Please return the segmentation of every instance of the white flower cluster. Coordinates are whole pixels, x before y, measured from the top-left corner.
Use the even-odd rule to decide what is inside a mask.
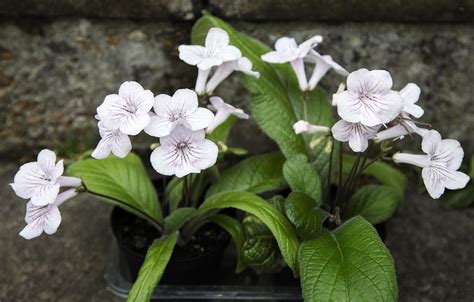
[[[275,50],[265,54],[261,57],[263,61],[275,64],[290,63],[296,75],[300,90],[305,91],[313,90],[321,79],[330,69],[334,69],[338,73],[344,76],[348,76],[348,71],[334,61],[330,55],[321,55],[312,48],[316,47],[323,40],[321,36],[317,35],[298,45],[294,38],[284,37],[278,39],[275,44]],[[307,80],[304,62],[315,64],[309,82]]]
[[[118,94],[108,95],[98,108],[96,117],[99,121],[98,125],[101,139],[92,156],[97,159],[107,158],[111,152],[118,157],[124,158],[132,149],[132,144],[128,135],[138,135],[142,130],[149,135],[160,138],[160,145],[152,153],[150,159],[153,168],[160,174],[182,177],[192,173],[197,173],[214,165],[218,155],[218,149],[215,143],[205,138],[206,132],[210,133],[232,115],[245,119],[249,117],[242,110],[225,103],[221,98],[215,96],[210,98],[211,108],[216,112],[215,116],[210,110],[198,106],[198,94],[211,94],[217,86],[235,70],[240,71],[252,76],[259,77],[259,73],[252,70],[252,64],[247,58],[243,57],[239,49],[229,44],[229,35],[224,31],[217,28],[211,28],[206,38],[205,46],[195,45],[183,45],[179,47],[180,58],[187,63],[198,67],[198,76],[195,91],[188,89],[178,89],[172,96],[161,94],[155,97],[150,90],[146,90],[139,84],[135,82],[125,82],[120,86]],[[212,68],[216,68],[212,77],[208,82],[207,80]]]
[[[19,234],[26,239],[31,239],[39,236],[44,232],[48,234],[54,234],[57,230],[61,222],[61,216],[58,207],[65,201],[77,195],[76,188],[82,185],[80,178],[62,176],[64,170],[62,159],[56,163],[56,156],[54,152],[44,149],[38,155],[36,162],[30,162],[21,166],[14,178],[14,182],[10,184],[17,196],[26,199],[30,199],[26,206],[27,209],[25,219],[27,225]],[[70,187],[60,193],[61,188]]]
[[[382,70],[374,70],[360,69],[349,74],[346,81],[347,91],[343,88],[333,95],[332,104],[337,107],[337,111],[341,119],[335,123],[331,130],[333,136],[336,140],[349,143],[349,147],[355,152],[364,152],[367,148],[369,139],[379,142],[390,139],[400,139],[409,134],[415,133],[422,137],[422,150],[427,154],[423,155],[416,155],[401,153],[395,154],[393,158],[395,162],[412,164],[423,168],[422,173],[423,180],[428,192],[432,198],[439,198],[444,192],[445,188],[452,189],[459,189],[464,187],[470,179],[467,175],[458,171],[463,158],[463,151],[458,141],[450,139],[442,139],[437,131],[418,127],[412,118],[419,118],[424,114],[424,110],[416,104],[419,98],[421,90],[416,84],[410,83],[400,91],[392,90],[393,81],[389,72]],[[296,134],[305,133],[329,133],[325,126],[312,125],[305,121],[299,121],[293,125]]]

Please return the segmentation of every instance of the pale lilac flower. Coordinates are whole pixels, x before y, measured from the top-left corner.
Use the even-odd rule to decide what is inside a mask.
[[[275,44],[275,51],[272,51],[261,56],[262,60],[269,63],[275,63],[280,64],[289,62],[291,65],[297,77],[300,89],[304,91],[308,90],[308,84],[304,66],[304,62],[303,60],[308,54],[317,44],[322,42],[322,36],[317,35],[298,45],[297,44],[294,38],[284,37],[278,39]]]
[[[399,120],[397,124],[385,130],[379,132],[374,139],[374,140],[378,142],[389,139],[395,139],[402,138],[406,135],[413,133],[415,133],[421,136],[425,134],[430,131],[427,129],[419,128],[416,123],[411,120],[409,114],[417,118],[421,117],[424,113],[424,110],[419,106],[415,104],[418,100],[421,92],[420,88],[414,83],[409,83],[399,92],[403,100],[403,105]]]
[[[322,133],[326,134],[330,132],[329,128],[325,126],[314,125],[309,123],[309,122],[302,120],[298,120],[293,126],[293,128],[295,132],[295,134],[308,133],[312,134],[315,133]]]
[[[138,82],[128,81],[130,82],[125,82],[120,86],[118,94],[113,94],[106,96],[103,103],[97,108],[97,118],[109,129],[118,129],[122,132],[129,135],[136,135],[146,127],[150,120],[148,113],[151,109],[153,105],[153,93],[149,90],[145,90]]]
[[[101,138],[97,146],[91,155],[94,158],[99,159],[103,159],[108,157],[111,152],[116,156],[120,158],[126,157],[128,153],[132,150],[132,145],[129,137],[118,129],[108,129],[101,120],[98,124],[99,131]]]
[[[27,211],[25,216],[25,220],[27,224],[23,230],[18,234],[28,240],[40,236],[44,232],[50,235],[56,233],[57,230],[61,222],[61,215],[58,208],[62,203],[78,194],[76,189],[69,189],[59,194],[53,203],[40,206],[34,205],[31,201],[26,204]]]
[[[349,74],[347,81],[347,90],[333,95],[334,101],[336,103],[339,116],[346,121],[353,123],[361,123],[367,126],[374,126],[388,123],[400,114],[403,104],[403,100],[399,93],[390,89],[393,83],[390,75],[387,71],[381,70],[373,70],[361,69]]]
[[[206,37],[204,46],[198,45],[182,45],[178,47],[179,54],[179,58],[188,64],[198,66],[198,75],[195,89],[198,94],[203,94],[205,91],[205,84],[212,67],[219,66],[225,62],[231,61],[239,59],[242,55],[239,49],[229,44],[230,40],[227,32],[219,28],[214,27],[210,29]]]
[[[61,160],[56,163],[56,156],[54,152],[47,149],[44,149],[38,154],[37,161],[24,164],[20,168],[14,178],[14,183],[10,184],[13,189],[18,196],[25,199],[31,199],[32,205],[41,206],[53,203],[57,196],[61,187],[77,187],[81,185],[81,181],[79,178],[62,176],[64,170],[63,165],[63,161]]]
[[[249,115],[247,114],[241,109],[236,108],[233,106],[224,102],[222,98],[214,96],[210,98],[211,105],[209,105],[209,109],[216,111],[215,117],[209,126],[207,128],[205,132],[210,133],[220,125],[226,121],[231,114],[241,119],[248,119]]]
[[[256,78],[260,78],[260,73],[252,70],[252,63],[247,57],[242,57],[238,59],[224,63],[218,67],[211,78],[206,85],[206,93],[211,94],[219,84],[223,81],[234,71],[239,71],[244,73],[247,75],[252,76]]]
[[[423,136],[422,145],[422,150],[427,154],[423,155],[418,155],[402,153],[396,153],[393,157],[394,161],[398,163],[408,163],[422,168],[422,177],[428,192],[433,199],[439,198],[444,192],[446,188],[452,190],[464,188],[469,181],[469,176],[457,170],[460,168],[464,154],[464,152],[459,142],[452,139],[442,139],[440,134],[436,130],[431,130]]]
[[[182,177],[192,173],[197,173],[214,165],[217,159],[218,151],[218,147],[212,141],[205,139],[205,134],[204,130],[192,131],[179,125],[169,136],[160,137],[160,146],[153,151],[150,158],[151,163],[154,169],[159,173],[163,175],[175,175],[178,177]]]
[[[354,123],[348,122],[344,120],[340,120],[336,123],[335,123],[331,130],[334,138],[339,141],[346,142],[348,141],[351,149],[355,152],[363,152],[367,149],[368,145],[368,140],[373,138],[376,134],[379,129],[380,129],[381,125],[371,126],[367,126],[360,123]]]
[[[317,52],[315,50],[311,50],[308,55],[306,60],[315,64],[311,77],[308,84],[309,90],[314,89],[321,79],[330,69],[334,69],[334,71],[341,75],[346,76],[349,74],[347,70],[333,60],[331,56],[327,55],[321,55]]]
[[[156,114],[152,115],[150,123],[145,129],[146,133],[152,136],[161,137],[169,135],[176,127],[181,125],[193,131],[204,129],[209,126],[214,118],[214,114],[209,110],[198,106],[198,98],[195,92],[189,89],[179,89],[171,96],[162,93],[156,97],[154,103],[154,110]]]

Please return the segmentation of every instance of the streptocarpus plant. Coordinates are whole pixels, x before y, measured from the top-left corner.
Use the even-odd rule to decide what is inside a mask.
[[[62,162],[55,163],[55,154],[45,149],[39,154],[37,162],[25,164],[16,175],[12,187],[20,197],[32,200],[27,204],[26,228],[19,234],[28,239],[56,232],[61,221],[58,206],[79,193],[88,193],[116,205],[148,221],[162,234],[150,247],[136,282],[128,297],[128,301],[147,301],[161,278],[176,244],[184,244],[205,223],[214,222],[229,232],[235,240],[238,259],[237,272],[249,267],[258,271],[276,271],[286,264],[300,280],[305,301],[396,301],[397,287],[393,260],[372,225],[390,218],[403,194],[406,179],[399,171],[379,160],[389,159],[393,152],[389,140],[415,134],[422,136],[422,149],[426,155],[393,154],[396,163],[410,163],[422,168],[422,175],[429,194],[436,199],[447,189],[464,188],[469,178],[458,170],[464,153],[457,141],[442,139],[437,131],[420,128],[412,117],[420,117],[424,111],[416,104],[420,92],[418,86],[410,84],[400,91],[393,91],[391,76],[387,71],[362,69],[349,73],[328,55],[321,55],[314,49],[323,39],[318,35],[298,45],[294,39],[285,37],[277,40],[274,52],[258,41],[238,32],[221,20],[206,14],[193,28],[193,44],[178,47],[181,60],[198,68],[195,90],[179,89],[171,96],[164,94],[156,96],[136,82],[123,82],[117,94],[107,96],[96,112],[101,140],[91,155],[94,159],[81,159],[68,168],[69,177],[63,176]],[[264,132],[277,143],[281,151],[248,158],[221,172],[220,163],[228,152],[241,154],[243,150],[227,146],[227,136],[237,118],[247,119],[249,115],[213,94],[217,86],[234,71],[240,72],[242,82],[252,93],[251,108],[253,117]],[[151,164],[159,174],[168,176],[166,189],[160,202],[139,158],[133,154],[130,137],[142,131],[159,139],[150,157]],[[330,103],[317,83],[331,69],[346,77],[347,91],[343,85],[331,99],[341,119],[334,124]],[[249,213],[242,222],[218,212],[229,206]],[[305,63],[315,66],[308,81]],[[346,154],[343,142],[347,142],[354,155]],[[378,184],[362,185],[369,180],[374,177]],[[274,197],[267,201],[259,193]],[[214,113],[202,106],[209,104]]]

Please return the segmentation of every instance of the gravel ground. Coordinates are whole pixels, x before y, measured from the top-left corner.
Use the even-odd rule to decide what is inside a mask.
[[[23,226],[24,202],[15,196],[7,184],[12,181],[16,166],[7,165],[0,168],[0,192],[4,199],[0,212],[0,226],[2,230],[0,234],[0,301],[119,301],[106,288],[103,275],[112,236],[109,227],[109,215],[111,208],[99,202],[82,197],[65,204],[62,209],[63,222],[57,234],[27,242],[19,237],[18,233]],[[388,233],[387,243],[395,258],[400,291],[400,301],[474,301],[474,262],[472,258],[474,225],[474,208],[459,211],[443,209],[437,202],[411,188],[403,204],[396,215],[387,225]]]

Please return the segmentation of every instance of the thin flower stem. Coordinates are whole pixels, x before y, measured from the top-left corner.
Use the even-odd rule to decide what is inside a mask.
[[[304,120],[307,121],[308,121],[307,105],[308,97],[308,93],[309,92],[305,91],[303,93],[303,112]]]
[[[332,166],[334,147],[334,142],[332,138],[331,139],[331,149],[329,159],[328,180],[327,178],[327,182],[328,198],[327,200],[329,203],[333,203],[333,201],[331,199],[331,188],[332,170]]]

